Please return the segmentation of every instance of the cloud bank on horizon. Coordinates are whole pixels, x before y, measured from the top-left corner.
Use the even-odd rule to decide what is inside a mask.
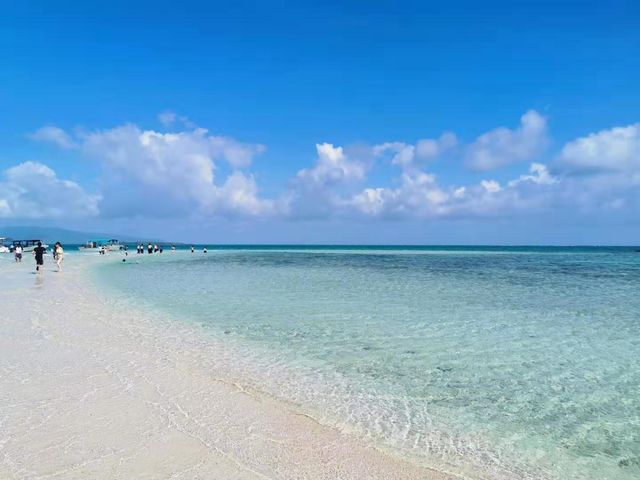
[[[121,218],[138,216],[206,218],[210,217],[299,219],[304,218],[495,218],[562,209],[579,212],[617,210],[633,202],[640,179],[640,123],[586,133],[553,151],[548,118],[533,109],[523,113],[517,126],[494,128],[466,143],[453,132],[445,131],[439,136],[408,143],[394,139],[373,145],[336,145],[321,139],[315,146],[316,160],[285,180],[281,193],[268,197],[262,194],[256,174],[252,170],[253,163],[268,147],[216,134],[194,124],[188,118],[169,111],[158,115],[164,132],[129,123],[101,130],[69,131],[49,124],[27,135],[33,141],[47,143],[71,156],[69,161],[92,161],[100,167],[95,189],[61,177],[45,163],[31,160],[16,164],[0,173],[0,218]],[[484,176],[480,181],[465,184],[443,178],[432,172],[437,162],[452,162],[458,168]],[[507,180],[497,181],[497,172],[522,170]],[[372,175],[382,166],[386,176]]]

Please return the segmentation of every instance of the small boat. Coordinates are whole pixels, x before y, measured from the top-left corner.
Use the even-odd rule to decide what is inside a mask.
[[[41,243],[44,248],[48,248],[48,245],[43,242],[42,240],[38,239],[32,240],[16,240],[12,241],[10,247],[10,251],[13,252],[17,246],[21,246],[24,253],[33,252],[34,248],[38,246],[38,243]]]
[[[0,254],[3,253],[10,253],[10,247],[6,246],[5,243],[8,239],[7,237],[0,237]]]
[[[103,249],[106,251],[116,251],[123,250],[124,246],[116,239],[99,239],[95,240],[92,240],[79,247],[80,250],[87,252],[98,252]]]

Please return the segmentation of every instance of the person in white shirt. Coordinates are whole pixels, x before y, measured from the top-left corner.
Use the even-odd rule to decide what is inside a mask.
[[[15,258],[15,262],[21,263],[20,262],[22,261],[23,249],[20,245],[17,245],[15,248],[14,252]]]
[[[54,247],[54,258],[59,272],[63,270],[61,265],[64,258],[64,251],[62,246],[60,242],[57,242]]]

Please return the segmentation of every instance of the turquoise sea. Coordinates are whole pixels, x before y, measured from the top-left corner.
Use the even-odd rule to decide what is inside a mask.
[[[264,391],[297,404],[325,422],[341,426],[406,456],[473,478],[532,478],[620,480],[640,479],[640,253],[631,248],[487,247],[351,247],[225,246],[209,248],[209,253],[181,251],[150,255],[130,254],[125,264],[114,254],[114,262],[98,267],[97,277],[112,293],[146,308],[159,310],[180,322],[192,322],[241,353],[228,360],[236,372],[250,372],[254,383]]]

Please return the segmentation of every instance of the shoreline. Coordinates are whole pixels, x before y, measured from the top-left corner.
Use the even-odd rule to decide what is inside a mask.
[[[369,442],[319,422],[282,401],[254,391],[225,377],[187,337],[189,328],[172,327],[143,311],[130,311],[126,305],[104,299],[86,271],[91,260],[72,254],[62,274],[55,273],[51,261],[46,261],[44,278],[28,274],[34,268],[28,257],[21,265],[1,265],[8,284],[16,286],[0,294],[6,315],[0,339],[5,354],[0,362],[0,417],[4,432],[0,439],[0,478],[199,478],[213,475],[217,478],[381,478],[449,480],[462,477],[444,473],[381,450]]]

